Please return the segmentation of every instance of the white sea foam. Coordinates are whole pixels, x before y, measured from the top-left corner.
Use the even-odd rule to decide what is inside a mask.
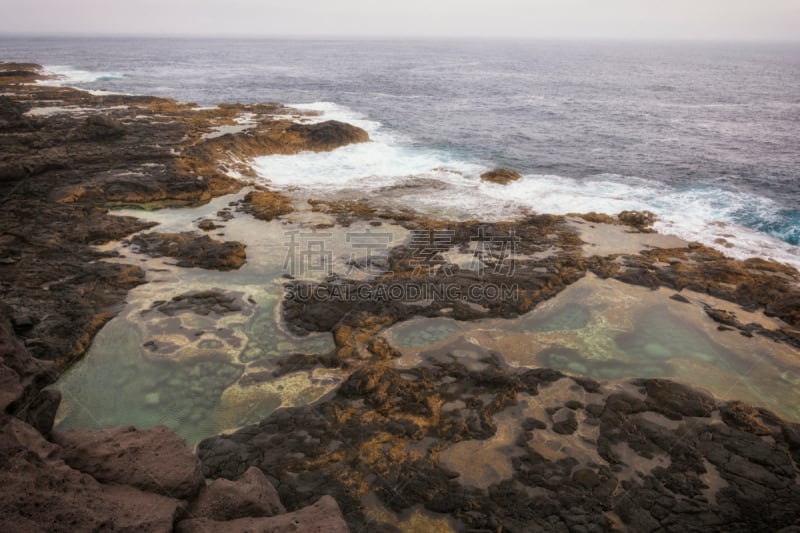
[[[368,131],[373,141],[344,147],[331,152],[268,156],[255,159],[253,167],[265,181],[279,188],[297,188],[330,195],[338,191],[357,194],[411,208],[426,214],[457,219],[475,218],[488,221],[518,218],[532,212],[558,214],[590,212],[616,214],[624,210],[650,210],[658,216],[657,231],[716,247],[733,258],[766,257],[800,268],[800,249],[772,236],[745,227],[739,222],[747,218],[770,222],[779,210],[775,202],[751,193],[727,190],[712,186],[700,186],[681,189],[652,180],[608,174],[576,179],[560,176],[531,174],[507,185],[482,182],[478,176],[488,168],[441,150],[426,149],[410,145],[380,124],[342,106],[326,102],[291,106],[321,112],[314,120],[336,119],[354,124]]]
[[[74,67],[59,65],[45,66],[45,73],[56,77],[52,79],[42,80],[36,82],[42,85],[63,86],[69,86],[79,84],[84,84],[115,79],[123,79],[123,74],[115,72],[93,72],[72,68]]]
[[[372,140],[390,143],[397,143],[404,140],[397,134],[386,130],[380,122],[367,119],[364,115],[346,107],[332,102],[312,102],[314,103],[296,104],[288,104],[289,107],[305,111],[314,111],[320,115],[304,117],[304,121],[312,123],[330,120],[336,120],[348,123],[363,129],[369,134]]]
[[[315,153],[311,152],[294,155],[277,155],[257,158],[253,166],[261,176],[278,186],[293,186],[335,189],[357,186],[364,189],[376,189],[396,184],[411,178],[432,178],[457,185],[464,180],[461,174],[473,174],[483,167],[454,159],[439,151],[389,145],[378,140],[366,143],[354,144],[329,152]]]

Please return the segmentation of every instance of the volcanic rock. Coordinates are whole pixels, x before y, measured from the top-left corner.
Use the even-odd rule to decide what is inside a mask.
[[[336,501],[329,496],[323,496],[316,503],[294,512],[273,517],[253,518],[242,518],[226,521],[222,521],[204,518],[184,520],[177,525],[176,531],[180,533],[214,533],[221,531],[236,533],[260,532],[281,533],[303,532],[312,533],[347,533],[349,529],[342,516]]]
[[[190,509],[188,514],[193,518],[203,518],[216,521],[228,521],[246,517],[270,517],[286,513],[285,509],[281,503],[277,492],[259,468],[251,467],[235,481],[220,479],[213,480],[208,486],[204,487]]]
[[[159,233],[153,232],[134,236],[130,242],[137,246],[140,252],[155,257],[167,256],[178,259],[177,266],[184,267],[197,267],[216,270],[234,270],[242,266],[246,260],[245,245],[234,241],[219,241],[195,232],[169,233]]]
[[[277,192],[266,190],[261,190],[248,193],[244,198],[240,204],[240,209],[252,215],[257,218],[265,221],[269,221],[280,216],[291,213],[294,209],[288,197]]]
[[[498,168],[481,174],[480,178],[484,181],[505,185],[513,181],[521,179],[521,175],[517,172],[513,170],[505,168]]]
[[[142,490],[184,500],[195,495],[203,484],[203,478],[198,461],[181,438],[164,426],[139,431],[130,425],[106,430],[89,431],[77,430],[53,433],[54,441],[61,446],[63,460],[71,467],[91,475],[100,482],[130,485]]]

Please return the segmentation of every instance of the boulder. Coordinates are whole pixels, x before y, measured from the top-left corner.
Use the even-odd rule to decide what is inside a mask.
[[[126,134],[126,128],[121,122],[105,115],[98,114],[87,117],[84,123],[71,132],[69,140],[74,141],[95,141],[110,140],[122,137]]]
[[[616,217],[623,223],[633,227],[642,231],[648,230],[656,220],[656,215],[649,211],[622,211]]]
[[[498,168],[484,173],[479,177],[484,181],[505,185],[513,181],[521,179],[521,175],[517,172],[513,170],[505,168]]]
[[[53,531],[57,532],[114,530],[158,532],[171,531],[183,503],[176,499],[143,491],[131,486],[102,484],[95,477],[74,469],[58,458],[61,453],[59,446],[44,439],[34,428],[15,418],[0,414],[0,490],[0,531]]]
[[[299,137],[303,140],[307,149],[317,151],[331,150],[338,147],[353,143],[364,142],[369,141],[369,136],[365,131],[355,126],[335,120],[331,120],[313,124],[292,124],[286,131]]]
[[[289,198],[277,192],[265,190],[249,192],[242,201],[240,205],[241,210],[259,219],[268,221],[280,216],[291,213],[294,209]]]
[[[60,404],[62,396],[59,390],[52,388],[48,388],[43,390],[21,409],[18,416],[45,436],[49,436],[53,427],[58,408]]]
[[[187,499],[196,494],[204,483],[198,459],[179,436],[164,426],[159,426],[146,430],[137,430],[131,425],[104,430],[79,430],[53,433],[53,440],[62,447],[62,459],[71,467],[91,475],[100,482],[130,485],[143,490],[179,499]]]
[[[237,481],[222,479],[213,480],[208,486],[204,487],[190,509],[189,514],[192,518],[202,518],[218,521],[228,521],[246,517],[269,517],[286,513],[285,509],[281,503],[277,492],[260,469],[251,466]]]

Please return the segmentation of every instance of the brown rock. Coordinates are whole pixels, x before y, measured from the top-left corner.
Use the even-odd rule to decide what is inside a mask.
[[[133,236],[131,243],[137,246],[141,252],[154,257],[166,256],[178,259],[177,265],[183,267],[197,267],[222,271],[238,269],[243,265],[246,259],[245,245],[234,241],[219,241],[194,232],[170,233],[158,233],[155,232]]]
[[[505,185],[513,181],[521,179],[521,175],[517,172],[513,170],[505,168],[498,168],[484,173],[479,177],[484,181]]]
[[[126,128],[122,123],[105,115],[97,115],[88,116],[84,123],[70,133],[70,140],[74,141],[97,140],[108,140],[123,137],[126,133]]]
[[[3,364],[0,364],[0,411],[4,411],[9,405],[17,400],[21,395],[23,391],[19,376],[15,371]]]
[[[51,464],[27,459],[21,455],[9,459],[0,473],[0,525],[3,531],[48,531],[59,532],[88,531],[109,531],[170,532],[180,506],[180,501],[125,486],[105,485],[99,483],[90,476],[72,469],[60,462]]]
[[[93,477],[72,468],[59,459],[60,447],[47,441],[32,427],[14,418],[3,415],[0,421],[0,493],[0,531],[50,531],[61,532],[84,531],[115,531],[170,532],[182,504],[179,500],[142,491],[130,486],[101,484]]]
[[[50,364],[33,358],[14,333],[11,322],[3,315],[4,309],[0,309],[0,408],[4,413],[8,407],[16,403],[23,403],[29,398],[36,394],[41,386],[49,384],[50,374]],[[12,407],[9,412],[16,413],[17,409]]]
[[[280,216],[291,213],[294,209],[289,198],[277,192],[265,190],[249,192],[243,200],[241,204],[241,209],[259,219],[267,221]]]
[[[618,214],[617,218],[625,224],[629,225],[642,231],[647,230],[656,220],[656,215],[649,211],[623,211]]]
[[[91,475],[100,482],[131,485],[140,489],[180,499],[190,498],[202,487],[203,481],[199,461],[180,437],[164,426],[139,431],[130,425],[106,430],[54,432],[53,438],[63,449],[62,455],[65,462],[71,467]]]
[[[58,408],[61,401],[61,392],[54,388],[49,388],[43,390],[37,395],[21,409],[17,416],[29,424],[45,436],[49,436],[53,427]]]
[[[223,226],[217,225],[213,220],[205,219],[198,223],[198,228],[204,231],[211,231],[219,228]]]
[[[286,513],[275,488],[271,485],[261,470],[255,467],[251,467],[236,481],[221,479],[214,480],[202,490],[190,509],[189,514],[192,518],[204,518],[217,521],[227,521],[247,517],[269,517]]]
[[[177,525],[176,531],[183,533],[215,533],[221,531],[232,533],[287,533],[291,532],[318,533],[347,533],[349,529],[335,500],[329,496],[323,496],[314,504],[294,512],[272,517],[250,518],[243,518],[227,521],[220,521],[204,518],[184,520]]]
[[[303,139],[308,149],[318,151],[331,150],[335,148],[349,144],[369,141],[369,136],[364,130],[346,123],[333,120],[327,121],[315,124],[294,124],[287,129],[287,131],[297,135]]]

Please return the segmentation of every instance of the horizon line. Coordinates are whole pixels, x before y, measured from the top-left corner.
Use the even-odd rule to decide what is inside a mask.
[[[447,41],[496,41],[500,42],[519,41],[604,41],[682,43],[701,43],[796,44],[800,43],[800,38],[764,38],[720,37],[610,36],[606,35],[584,36],[502,36],[480,35],[430,35],[426,34],[412,35],[407,34],[387,35],[356,34],[352,35],[334,34],[258,34],[248,33],[244,34],[220,33],[148,33],[56,32],[0,31],[0,38],[79,38],[162,39],[277,40],[388,41],[420,41],[424,40]]]

